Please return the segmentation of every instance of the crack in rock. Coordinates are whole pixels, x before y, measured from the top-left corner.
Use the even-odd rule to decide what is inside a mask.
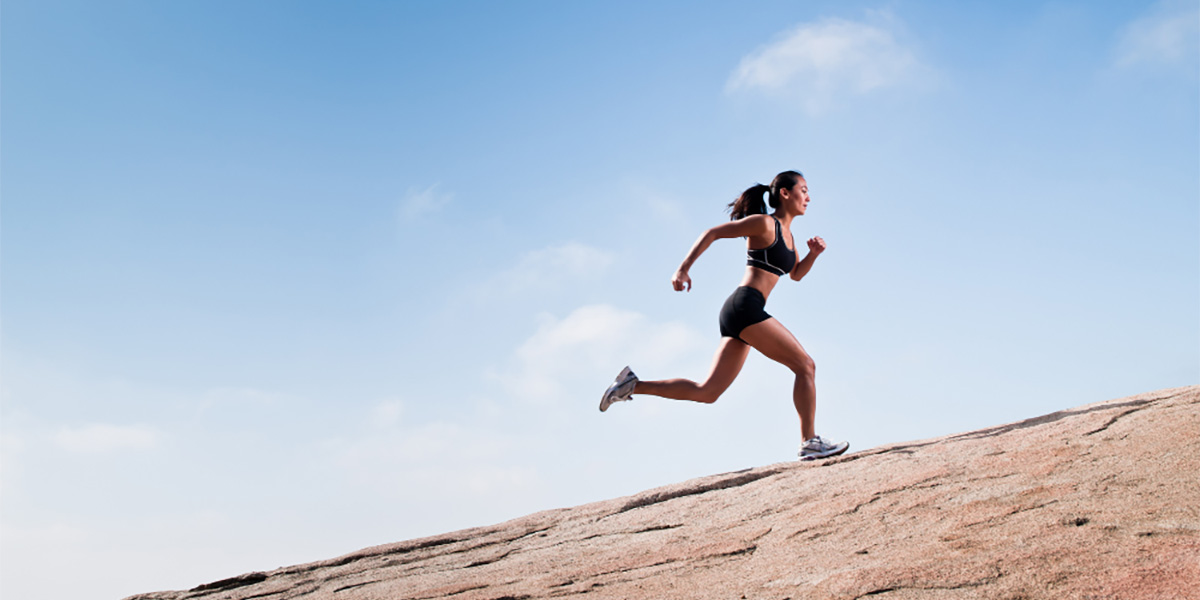
[[[699,549],[702,551],[707,549],[709,553],[700,553],[696,555],[680,555],[670,556],[652,563],[629,566],[596,573],[584,578],[584,580],[592,580],[614,575],[630,574],[640,571],[644,571],[661,567],[668,567],[674,569],[686,568],[702,561],[746,555],[753,555],[758,548],[754,543],[749,545],[726,550],[721,550],[719,546],[715,548],[711,546]],[[608,585],[631,582],[654,577],[654,572],[641,576],[635,576],[630,578],[613,580],[603,584]],[[724,545],[726,549],[730,545]]]
[[[467,592],[485,589],[491,586],[487,584],[471,586],[456,590],[432,596],[424,596],[412,598],[412,600],[435,600],[439,598],[446,598],[452,596],[459,595]]]
[[[635,498],[627,503],[614,514],[617,514],[683,497],[702,494],[709,492],[743,486],[780,473],[783,469],[764,469],[759,471],[742,472],[742,474],[689,488],[654,493]]]
[[[1132,406],[1137,408],[1115,418],[1119,418],[1142,409],[1186,395],[1188,391],[1170,396],[1108,404],[1080,409],[1064,410],[1004,425],[979,430],[930,441],[895,445],[853,453],[825,460],[820,466],[831,466],[854,461],[871,456],[886,454],[913,454],[916,449],[947,442],[987,438],[1001,435],[1018,430],[1047,424],[1074,416]],[[1112,423],[1100,429],[1108,428]],[[1084,435],[1090,435],[1098,430]]]
[[[272,596],[276,596],[284,594],[288,590],[281,590],[279,591],[269,592],[248,596],[242,600],[253,600],[259,598],[266,598]]]
[[[962,525],[963,529],[986,525],[993,524],[997,521],[1021,513],[1040,509],[1061,501],[1057,499],[1053,499],[1042,503],[1038,503],[1027,505],[1019,505],[1004,513],[989,517],[985,519],[968,523]]]
[[[1107,411],[1122,407],[1139,407],[1138,410],[1153,404],[1156,400],[1132,400],[1125,402],[1095,406],[1086,408],[1065,410],[1008,424],[957,435],[950,437],[949,440],[960,440],[979,439],[997,436],[1014,431],[1056,422],[1066,418],[1097,412]]]
[[[190,592],[203,592],[214,593],[221,592],[252,585],[263,582],[269,578],[268,573],[258,572],[253,572],[225,579],[191,588]]]
[[[624,531],[619,531],[589,535],[578,540],[570,539],[546,547],[549,548],[566,544],[573,544],[579,541],[583,541],[620,535],[635,535],[645,533],[674,529],[683,527],[683,523],[673,523],[675,524],[658,525],[636,530]]]
[[[935,488],[945,484],[945,476],[941,475],[933,475],[909,484],[876,492],[870,499],[860,503],[850,510],[839,513],[837,516],[843,516],[858,513],[862,508],[875,502],[888,495],[911,490]],[[929,484],[932,481],[937,483]]]
[[[498,556],[479,560],[467,565],[466,568],[471,568],[488,565],[502,560],[514,552],[510,550]]]
[[[381,582],[381,580],[374,580],[370,581],[348,585],[332,590],[334,594],[348,590],[354,589]]]
[[[1143,406],[1137,407],[1124,411],[1113,417],[1109,421],[1099,428],[1088,432],[1082,435],[1089,436],[1105,431],[1122,418],[1150,407],[1145,405]]]
[[[392,567],[422,562],[434,558],[466,553],[490,547],[510,544],[553,528],[553,525],[526,531],[519,535],[506,537],[448,551],[425,556],[411,557],[404,556],[417,551],[475,540],[501,532],[501,530],[486,531],[478,535],[455,537],[440,537],[404,544],[400,547],[384,547],[368,553],[358,553],[323,563],[317,563],[283,571],[281,575],[308,573],[320,569],[344,566],[349,564],[374,558],[391,559],[395,557],[409,558],[386,565]],[[369,566],[359,570],[338,575],[338,578],[347,578],[362,574],[377,568]]]
[[[916,590],[921,591],[944,590],[956,590],[976,588],[994,583],[1004,576],[1004,573],[996,568],[996,574],[987,576],[979,580],[971,581],[956,585],[895,585],[870,591],[855,597],[855,600],[868,597],[880,595],[903,590]]]

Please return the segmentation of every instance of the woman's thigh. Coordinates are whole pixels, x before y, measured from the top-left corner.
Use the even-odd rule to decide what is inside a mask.
[[[773,317],[766,320],[747,327],[739,334],[744,341],[767,357],[786,366],[796,372],[813,370],[813,362],[811,358],[791,332]]]
[[[749,353],[750,346],[739,340],[729,337],[722,337],[717,351],[714,356],[710,371],[703,385],[714,388],[722,392],[730,386],[740,372]]]

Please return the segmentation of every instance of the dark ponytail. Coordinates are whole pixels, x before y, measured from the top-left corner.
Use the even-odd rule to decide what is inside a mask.
[[[803,176],[799,171],[785,171],[777,175],[770,186],[758,184],[747,189],[733,202],[728,205],[731,215],[731,220],[738,220],[750,215],[767,213],[767,204],[772,208],[777,208],[779,199],[779,189],[792,189]],[[769,192],[768,201],[764,203],[763,194]]]
[[[760,184],[756,184],[742,193],[736,200],[728,205],[731,215],[731,220],[738,220],[753,214],[766,214],[766,206],[763,200],[763,194],[770,191],[770,186]]]

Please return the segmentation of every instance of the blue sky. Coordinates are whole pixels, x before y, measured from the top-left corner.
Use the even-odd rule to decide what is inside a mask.
[[[814,201],[792,228],[798,240],[820,234],[830,246],[805,281],[777,288],[767,309],[796,334],[818,364],[818,432],[861,449],[1017,420],[1076,405],[1200,381],[1200,10],[1195,2],[920,2],[589,3],[39,2],[8,0],[2,11],[0,380],[2,596],[33,599],[104,598],[168,589],[634,492],[691,477],[790,460],[800,442],[788,371],[756,354],[722,400],[710,407],[645,398],[597,413],[600,391],[626,363],[645,378],[703,377],[718,341],[716,313],[743,273],[740,242],[718,242],[693,267],[691,293],[672,292],[669,278],[699,233],[725,220],[724,205],[744,189],[790,168],[806,173]]]

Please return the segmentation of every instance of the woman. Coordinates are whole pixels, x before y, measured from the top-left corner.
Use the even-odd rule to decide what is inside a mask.
[[[631,399],[632,394],[648,394],[667,398],[712,403],[731,385],[743,366],[751,347],[791,369],[795,375],[793,398],[800,422],[803,439],[798,455],[803,460],[834,456],[847,451],[848,442],[832,443],[816,435],[814,422],[816,403],[814,362],[792,334],[778,321],[764,311],[766,300],[783,274],[798,282],[810,271],[816,259],[827,247],[820,236],[808,240],[809,253],[799,262],[790,230],[793,218],[805,214],[810,199],[806,182],[800,172],[788,171],[778,174],[770,186],[756,185],[746,190],[730,207],[731,222],[708,229],[695,243],[672,279],[675,291],[690,291],[691,283],[688,271],[701,254],[717,239],[747,237],[747,267],[741,284],[725,302],[719,320],[722,337],[707,379],[700,383],[685,379],[642,381],[626,366],[603,394],[600,410],[605,412],[612,403]],[[768,205],[776,210],[769,216],[763,201],[763,193],[768,193]]]

